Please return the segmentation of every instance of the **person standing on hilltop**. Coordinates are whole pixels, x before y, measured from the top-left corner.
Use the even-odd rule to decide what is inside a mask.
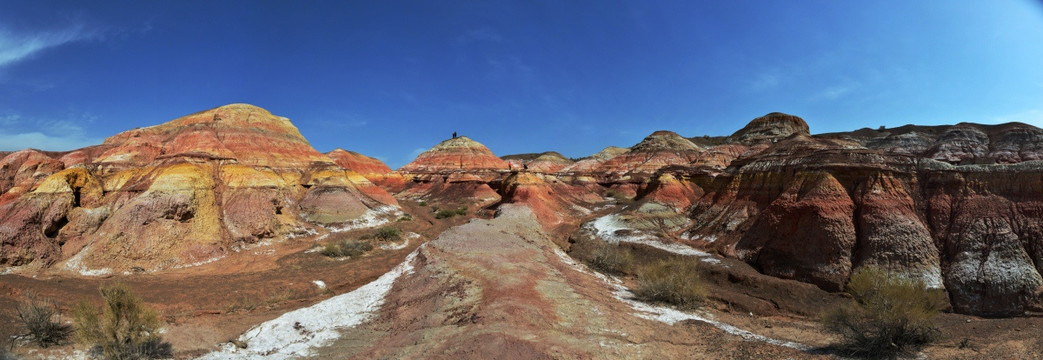
[[[457,138],[457,132],[453,132],[452,134],[452,138],[454,139]]]

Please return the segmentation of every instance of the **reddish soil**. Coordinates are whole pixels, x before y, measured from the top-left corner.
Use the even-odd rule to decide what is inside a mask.
[[[269,320],[289,310],[307,306],[332,296],[353,290],[372,281],[398,264],[419,245],[435,237],[447,228],[467,222],[465,216],[436,220],[429,207],[422,207],[413,202],[401,201],[402,206],[413,215],[413,220],[393,223],[404,233],[415,232],[421,235],[420,241],[412,240],[405,248],[398,250],[374,250],[358,259],[337,260],[306,250],[319,246],[312,238],[301,238],[270,246],[246,250],[210,264],[155,274],[120,275],[98,278],[89,277],[0,275],[0,338],[7,339],[21,331],[17,318],[16,307],[23,294],[30,291],[55,299],[65,314],[81,299],[87,299],[100,305],[101,299],[98,286],[119,281],[130,286],[145,303],[159,311],[168,328],[163,339],[171,343],[178,358],[188,358],[216,349],[216,345],[234,338],[257,323]],[[330,238],[358,237],[373,230],[338,233]],[[313,280],[323,280],[328,290],[318,289]],[[15,347],[18,352],[32,350],[33,346]],[[57,350],[69,352],[75,347],[70,344]]]

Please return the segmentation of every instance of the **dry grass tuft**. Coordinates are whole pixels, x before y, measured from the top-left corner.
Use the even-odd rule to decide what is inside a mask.
[[[639,298],[649,301],[669,303],[683,309],[695,309],[702,305],[705,299],[705,287],[698,272],[698,260],[694,258],[680,257],[671,257],[638,268],[638,286],[634,293]]]
[[[632,272],[634,265],[634,257],[630,250],[619,246],[607,243],[602,243],[594,252],[588,263],[593,269],[606,273],[620,275]]]
[[[29,290],[17,308],[18,318],[25,328],[27,337],[38,346],[46,348],[52,345],[63,345],[68,339],[72,331],[71,326],[59,322],[60,313],[53,299],[44,298]]]

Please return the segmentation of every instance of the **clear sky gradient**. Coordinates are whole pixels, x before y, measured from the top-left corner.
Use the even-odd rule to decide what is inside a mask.
[[[755,117],[777,110],[803,117],[815,133],[907,124],[1000,123],[1014,120],[1043,126],[1043,3],[1037,0],[956,1],[446,1],[11,1],[0,1],[0,150],[24,149],[67,150],[98,143],[119,131],[157,124],[194,112],[236,102],[252,103],[291,119],[316,149],[325,152],[339,147],[378,157],[395,169],[456,131],[488,145],[497,155],[555,150],[571,157],[587,156],[606,146],[630,146],[657,129],[673,130],[685,136],[730,134]]]

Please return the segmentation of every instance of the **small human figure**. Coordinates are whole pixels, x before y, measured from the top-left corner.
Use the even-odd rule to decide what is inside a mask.
[[[453,139],[457,138],[457,132],[453,132],[452,134],[452,138],[455,138]]]

